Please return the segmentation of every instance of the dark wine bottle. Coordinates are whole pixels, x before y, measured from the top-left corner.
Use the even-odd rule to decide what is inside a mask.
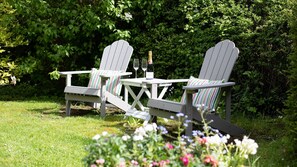
[[[148,64],[146,74],[146,79],[153,79],[154,77],[154,68],[152,58],[152,51],[149,51],[148,54]]]

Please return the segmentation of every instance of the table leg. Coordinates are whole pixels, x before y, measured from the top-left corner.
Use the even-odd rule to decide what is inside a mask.
[[[143,87],[138,94],[137,97],[131,88],[129,87],[131,86],[125,85],[125,86],[132,97],[134,101],[131,106],[131,108],[135,108],[137,104],[143,111],[144,108],[140,101],[139,100],[142,95],[144,91]]]
[[[134,101],[131,106],[133,108],[135,108],[137,103],[138,107],[139,106],[142,111],[144,111],[144,107],[140,101],[140,99],[143,94],[145,90],[143,89],[142,88],[135,99],[134,97]]]
[[[162,90],[159,96],[158,95],[158,99],[162,99],[165,94],[167,91],[169,87],[170,86],[165,86]]]
[[[128,102],[128,90],[126,86],[124,86],[124,100],[127,104]]]
[[[152,84],[151,87],[151,97],[149,98],[157,98],[158,92],[158,85],[156,84]]]

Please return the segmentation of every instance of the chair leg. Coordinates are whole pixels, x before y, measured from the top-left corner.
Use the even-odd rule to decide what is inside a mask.
[[[101,100],[100,111],[100,115],[101,117],[105,117],[106,113],[106,84],[107,78],[103,77],[101,77],[101,87],[100,94]]]
[[[71,112],[71,102],[68,100],[66,100],[66,116],[70,116]]]
[[[230,122],[231,120],[231,88],[232,87],[226,89],[226,99],[225,103],[226,107],[226,121]]]
[[[192,136],[193,125],[192,120],[193,122],[193,112],[194,112],[192,104],[193,103],[192,100],[192,94],[191,92],[187,92],[186,95],[186,111],[185,115],[186,114],[188,118],[186,119],[190,122],[186,123],[189,125],[187,125],[185,135],[188,136]]]
[[[106,101],[104,100],[102,100],[100,107],[100,115],[101,117],[105,117],[106,113]]]

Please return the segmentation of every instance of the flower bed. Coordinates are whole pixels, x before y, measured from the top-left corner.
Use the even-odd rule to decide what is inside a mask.
[[[101,167],[105,166],[116,167],[152,167],[156,166],[163,167],[170,166],[174,167],[185,166],[207,166],[218,167],[242,166],[246,165],[253,166],[255,161],[251,163],[250,156],[256,154],[258,146],[254,140],[244,136],[242,140],[236,139],[230,143],[230,136],[221,134],[216,130],[208,126],[206,122],[204,122],[203,131],[193,131],[193,137],[184,136],[180,135],[183,130],[182,127],[187,126],[186,116],[181,113],[177,114],[179,125],[177,139],[172,142],[165,140],[163,136],[167,134],[167,130],[161,126],[157,127],[157,124],[147,124],[136,129],[132,135],[125,135],[121,136],[109,134],[105,131],[101,135],[97,135],[93,137],[94,142],[87,147],[88,154],[84,160],[87,165],[93,167]]]

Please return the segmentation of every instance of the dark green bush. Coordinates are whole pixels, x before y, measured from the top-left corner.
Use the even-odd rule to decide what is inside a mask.
[[[116,39],[124,38],[135,48],[133,57],[147,58],[147,51],[152,50],[156,73],[156,77],[165,78],[187,78],[191,75],[198,76],[204,53],[210,47],[222,40],[227,39],[233,40],[240,50],[240,56],[234,69],[230,80],[237,83],[233,93],[233,109],[238,112],[253,115],[276,115],[281,113],[288,88],[286,75],[287,65],[287,56],[291,50],[291,42],[288,37],[289,30],[287,16],[290,11],[286,1],[280,0],[255,0],[251,1],[239,0],[158,0],[154,1],[140,0],[119,0],[115,1],[109,0],[104,1],[96,0],[89,1],[85,0],[32,1],[18,0],[8,0],[16,10],[16,17],[19,26],[12,28],[11,32],[22,36],[28,41],[28,45],[9,48],[10,58],[18,64],[18,73],[23,81],[40,87],[46,93],[50,94],[63,91],[65,80],[51,81],[48,73],[56,69],[60,71],[67,70],[81,70],[99,66],[102,49]],[[84,78],[78,78],[74,83],[83,84],[87,82]],[[176,92],[176,96],[180,96],[181,92]],[[132,71],[132,66],[127,70]]]
[[[45,1],[10,0],[10,1],[16,12],[16,18],[21,26],[10,31],[22,35],[28,42],[28,46],[24,46],[8,48],[13,58],[18,65],[18,74],[23,82],[29,82],[40,86],[40,89],[45,88],[49,89],[58,88],[61,92],[61,83],[56,83],[51,81],[48,73],[56,69],[61,71],[66,70],[76,70],[91,69],[91,67],[98,67],[103,47],[115,40],[119,38],[126,38],[130,35],[126,31],[118,29],[116,23],[120,21],[128,21],[124,10],[129,6],[123,1],[119,1],[115,4],[110,1],[75,1],[71,0]],[[49,94],[53,92],[48,91]]]
[[[233,98],[234,110],[238,112],[243,112],[250,115],[276,115],[281,114],[284,100],[286,97],[287,83],[287,79],[285,71],[287,68],[287,56],[290,52],[290,41],[288,37],[288,29],[287,17],[289,10],[286,1],[276,0],[258,1],[260,0],[250,1],[222,0],[218,1],[208,0],[192,0],[158,1],[145,6],[145,0],[140,0],[136,3],[132,3],[132,14],[134,18],[130,25],[132,25],[131,32],[133,44],[136,48],[134,56],[141,58],[146,57],[148,49],[153,51],[156,73],[156,77],[167,78],[187,78],[191,75],[198,76],[204,53],[210,47],[222,40],[227,39],[233,40],[240,50],[240,56],[231,76],[231,80],[236,82],[237,84],[233,92]]]
[[[291,144],[292,142],[292,153],[292,157],[296,157],[297,147],[295,143],[296,143],[297,139],[297,105],[296,101],[297,97],[297,2],[293,1],[290,2],[292,2],[293,12],[292,16],[290,19],[291,34],[291,38],[293,42],[293,51],[289,56],[290,67],[289,68],[289,78],[290,88],[288,92],[288,98],[286,101],[286,107],[288,107],[284,110],[286,115],[286,119],[285,120],[288,128],[287,130],[289,135],[290,141]]]
[[[12,47],[14,47],[25,44],[27,43],[24,41],[22,36],[11,32],[11,29],[18,28],[19,25],[17,20],[15,17],[15,11],[11,5],[6,1],[4,0],[0,0],[0,56],[1,54],[0,61],[0,85],[4,85],[9,84],[11,75],[14,75],[14,71],[16,67],[16,66],[13,61],[12,62],[9,55],[9,52],[7,52],[7,48]]]

